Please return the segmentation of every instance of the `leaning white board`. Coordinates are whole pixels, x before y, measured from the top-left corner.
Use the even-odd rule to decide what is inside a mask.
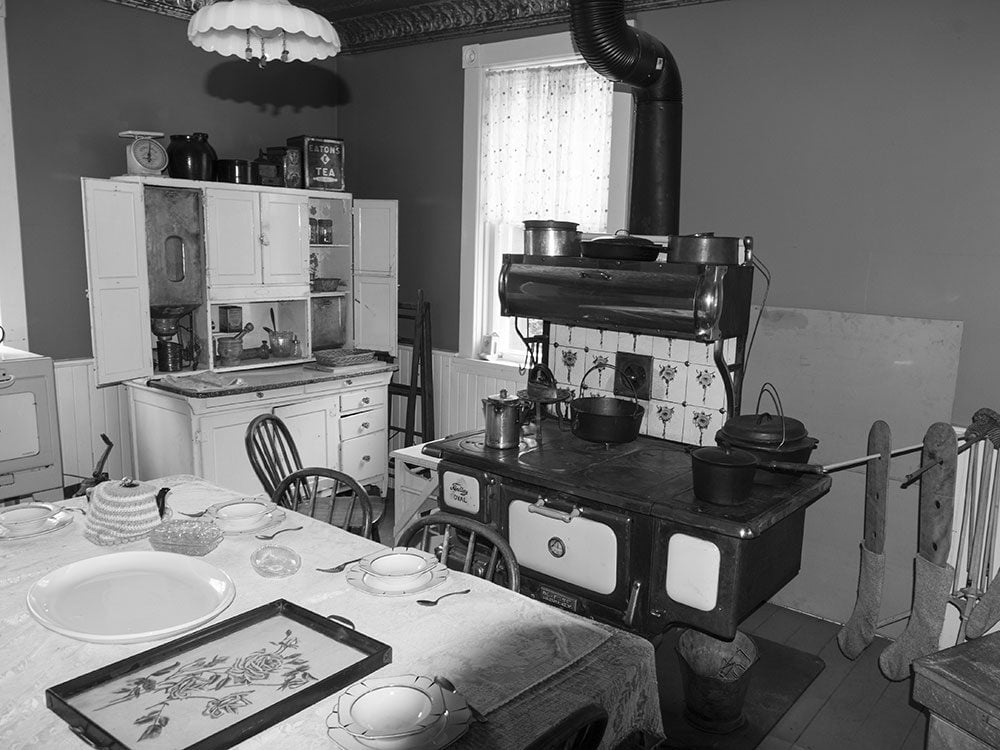
[[[761,384],[771,382],[780,396],[786,416],[801,420],[819,443],[809,462],[827,464],[865,456],[871,422],[879,418],[890,424],[894,448],[921,443],[927,428],[936,421],[951,421],[962,335],[962,322],[771,307],[763,311],[750,353],[743,389],[742,414],[756,413]],[[834,473],[832,490],[807,509],[801,573],[771,600],[775,603],[838,622],[846,621],[854,606],[863,529],[864,466]],[[916,553],[918,483],[901,491],[898,482],[918,465],[919,454],[892,460],[886,536],[886,572],[881,619],[909,610],[912,592],[913,558]],[[776,412],[767,395],[760,401],[760,411]]]

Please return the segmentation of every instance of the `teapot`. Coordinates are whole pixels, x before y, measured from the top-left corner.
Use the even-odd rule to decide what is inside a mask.
[[[89,500],[89,508],[84,535],[93,543],[104,546],[122,544],[147,537],[169,514],[166,504],[166,497],[171,489],[165,487],[157,489],[152,485],[126,477],[118,481],[104,482],[94,487]]]
[[[486,427],[485,438],[485,444],[487,448],[506,449],[516,447],[519,443],[520,431],[524,409],[524,402],[516,396],[509,396],[506,389],[502,389],[499,394],[482,399]]]

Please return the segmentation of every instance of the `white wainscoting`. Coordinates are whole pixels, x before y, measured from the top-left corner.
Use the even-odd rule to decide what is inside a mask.
[[[127,395],[123,386],[96,387],[93,359],[58,360],[55,365],[57,406],[64,471],[67,486],[90,476],[105,447],[100,437],[103,432],[115,443],[104,470],[112,477],[133,475],[131,439],[128,418]],[[484,426],[482,399],[505,388],[512,393],[524,385],[525,376],[519,374],[516,366],[460,358],[455,353],[435,350],[432,357],[434,375],[435,438]],[[400,345],[396,382],[409,383],[411,347]],[[392,399],[392,424],[405,424],[405,398],[397,396]],[[391,449],[402,447],[404,438],[399,433],[391,442]],[[418,403],[417,424],[420,429],[420,411]]]
[[[505,388],[512,394],[526,382],[526,375],[520,375],[516,366],[463,358],[452,352],[434,350],[432,358],[434,389],[435,438],[441,438],[451,434],[484,427],[482,399]],[[399,370],[393,382],[409,384],[412,349],[402,344],[399,348]],[[400,396],[392,398],[392,425],[405,425],[406,399]],[[390,441],[390,450],[403,447],[403,437],[400,432]],[[417,408],[417,430],[421,429],[419,402]]]
[[[64,485],[72,485],[92,475],[96,464],[106,447],[99,435],[106,434],[114,444],[104,468],[110,477],[133,476],[131,435],[129,426],[127,396],[123,386],[96,387],[93,359],[57,360],[54,364],[56,387],[56,396],[64,479]]]

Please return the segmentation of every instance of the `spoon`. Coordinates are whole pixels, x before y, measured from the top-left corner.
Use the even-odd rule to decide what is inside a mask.
[[[256,535],[255,539],[264,540],[270,540],[275,538],[279,534],[288,531],[295,531],[300,530],[304,527],[292,527],[288,528],[281,529],[271,534],[263,535]]]
[[[443,676],[436,675],[432,680],[450,692],[457,694],[459,693],[452,682]],[[470,703],[466,700],[467,705],[474,720],[481,723],[487,723],[487,718]],[[461,592],[452,592],[455,593],[463,593]]]
[[[320,572],[331,573],[337,573],[341,572],[346,569],[346,567],[354,563],[359,561],[364,558],[357,558],[355,559],[349,560],[334,567],[330,568],[317,568],[316,570]]]
[[[207,509],[199,512],[192,513],[178,512],[182,515],[189,517],[195,518],[202,517],[207,511]]]
[[[415,600],[417,604],[428,607],[437,605],[441,600],[449,596],[465,594],[471,593],[467,588],[466,590],[455,591],[444,594],[432,600],[426,599]]]

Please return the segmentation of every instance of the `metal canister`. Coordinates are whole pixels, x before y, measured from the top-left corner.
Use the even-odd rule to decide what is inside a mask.
[[[519,444],[521,423],[522,403],[518,397],[512,396],[504,389],[498,394],[482,399],[486,427],[485,436],[485,447],[496,449],[507,449],[515,447]]]
[[[524,255],[564,256],[581,256],[580,236],[577,223],[561,221],[543,220],[528,220],[524,222]]]

